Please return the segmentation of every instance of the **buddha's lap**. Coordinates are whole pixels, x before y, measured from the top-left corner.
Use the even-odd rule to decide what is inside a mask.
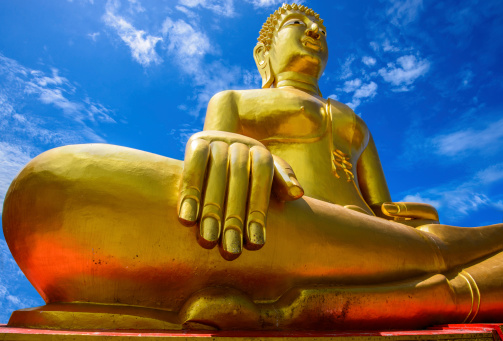
[[[45,153],[31,161],[13,183],[6,198],[3,217],[5,237],[15,258],[29,279],[49,301],[84,301],[107,302],[118,301],[129,304],[150,304],[154,296],[158,305],[177,308],[186,297],[204,287],[226,285],[238,288],[257,300],[277,298],[291,286],[330,283],[353,285],[389,282],[440,271],[435,254],[419,231],[402,225],[348,210],[343,207],[308,198],[289,203],[270,202],[266,245],[259,251],[245,251],[236,261],[226,262],[216,249],[206,250],[196,244],[197,227],[187,228],[178,223],[176,208],[179,181],[183,166],[182,162],[157,155],[127,148],[107,145],[77,145],[59,148]]]

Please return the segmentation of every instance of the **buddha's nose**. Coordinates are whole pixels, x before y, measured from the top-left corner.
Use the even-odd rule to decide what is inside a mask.
[[[306,31],[306,35],[307,35],[315,39],[319,39],[320,35],[319,32],[318,34],[319,29],[318,25],[316,23],[312,23],[310,29],[309,27]]]

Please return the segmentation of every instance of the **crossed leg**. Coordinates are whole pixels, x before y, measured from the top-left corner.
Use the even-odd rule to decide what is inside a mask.
[[[401,303],[411,295],[417,297],[412,314],[424,314],[431,298],[439,289],[446,298],[442,309],[437,309],[439,316],[448,316],[460,322],[469,315],[470,297],[476,291],[470,281],[458,276],[461,266],[474,262],[468,270],[484,298],[484,290],[491,291],[486,309],[494,315],[503,311],[499,296],[503,284],[493,279],[500,276],[499,257],[489,258],[490,266],[476,261],[502,250],[503,240],[502,225],[469,230],[461,228],[445,235],[437,231],[424,231],[366,215],[308,197],[289,203],[271,201],[267,243],[260,251],[248,251],[232,262],[224,261],[216,249],[206,250],[197,245],[195,228],[187,228],[178,223],[176,207],[182,162],[146,152],[108,145],[77,145],[59,148],[45,153],[31,161],[13,183],[6,198],[3,216],[4,234],[14,256],[20,267],[47,303],[66,302],[82,302],[138,306],[178,312],[179,323],[197,319],[204,313],[190,309],[190,303],[200,300],[196,293],[208,288],[223,287],[240,292],[258,312],[259,320],[266,324],[271,310],[280,311],[285,326],[300,320],[294,316],[310,316],[307,311],[317,311],[325,315],[349,302],[363,311],[356,301],[365,302],[364,296],[382,308],[391,297]],[[297,303],[310,296],[311,305]],[[352,316],[346,308],[345,322]],[[396,321],[398,313],[388,312]],[[355,321],[366,316],[356,314]],[[323,287],[314,291],[313,286]]]

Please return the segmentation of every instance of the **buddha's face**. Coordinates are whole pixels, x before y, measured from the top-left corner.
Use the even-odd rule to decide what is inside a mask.
[[[272,71],[276,74],[287,71],[293,71],[303,73],[318,78],[321,76],[326,65],[328,57],[328,49],[326,39],[326,29],[315,17],[296,12],[291,12],[283,16],[278,26],[277,32],[274,36],[269,53],[269,61],[271,65]]]

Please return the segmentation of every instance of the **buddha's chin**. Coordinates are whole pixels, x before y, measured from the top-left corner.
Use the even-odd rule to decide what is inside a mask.
[[[320,69],[324,69],[325,64],[322,59],[319,53],[309,49],[305,49],[302,54],[299,55],[295,58],[293,63],[291,63],[295,66],[291,68],[292,71],[296,71],[304,73],[308,73],[315,77],[320,73],[321,76]]]
[[[327,60],[325,51],[323,50],[323,46],[319,45],[311,45],[308,43],[305,44],[305,46],[303,42],[304,47],[301,54],[297,58],[302,59],[309,64],[324,65],[326,65],[326,60]]]

